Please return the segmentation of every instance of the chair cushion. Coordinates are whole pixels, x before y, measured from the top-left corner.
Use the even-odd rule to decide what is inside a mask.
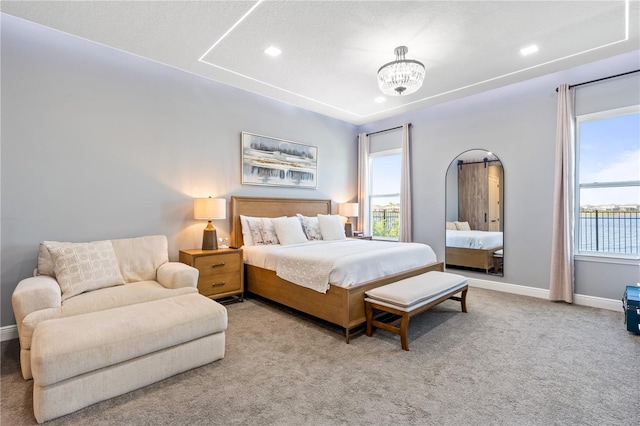
[[[31,353],[31,365],[35,384],[39,386],[47,386],[79,375],[110,366],[226,330],[227,326],[227,311],[222,305],[206,297],[195,293],[91,313],[47,321],[40,323],[34,332]]]
[[[173,289],[166,288],[155,281],[142,281],[121,286],[100,289],[84,293],[80,295],[65,300],[60,307],[37,310],[26,315],[22,322],[19,338],[22,349],[30,349],[33,333],[37,325],[43,321],[85,314],[114,308],[187,294],[198,293],[197,289],[193,287],[185,287]]]
[[[149,280],[157,280],[156,272],[159,267],[169,261],[168,256],[168,242],[166,236],[162,235],[153,235],[134,238],[118,239],[111,240],[117,259],[120,270],[126,283]]]
[[[162,235],[110,240],[117,259],[119,269],[126,283],[147,280],[156,280],[156,272],[159,267],[168,261],[168,244],[166,236]],[[49,246],[62,243],[55,241],[44,241],[40,243],[39,250],[37,271],[39,275],[45,275],[56,278],[53,262],[47,246]]]
[[[386,285],[369,290],[365,292],[367,297],[401,307],[410,307],[427,299],[430,299],[446,293],[452,289],[466,284],[467,280],[466,277],[455,274],[436,271],[431,271],[426,273],[411,277]]]
[[[42,241],[39,245],[38,261],[37,266],[37,271],[38,275],[44,275],[49,276],[55,278],[55,272],[53,262],[47,246],[56,242],[52,241]]]

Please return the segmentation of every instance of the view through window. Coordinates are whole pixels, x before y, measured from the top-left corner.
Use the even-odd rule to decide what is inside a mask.
[[[393,150],[375,153],[370,155],[370,212],[371,236],[381,239],[398,240],[399,235],[400,215],[401,150]]]
[[[577,254],[606,254],[624,257],[637,257],[640,252],[640,107],[632,107],[600,112],[577,117],[577,173],[578,191],[576,199],[577,213],[576,228]]]

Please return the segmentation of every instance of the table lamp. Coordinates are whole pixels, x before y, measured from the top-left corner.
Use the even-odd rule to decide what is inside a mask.
[[[217,249],[217,239],[216,230],[212,224],[212,220],[226,218],[226,200],[221,198],[209,198],[198,198],[194,199],[194,219],[208,220],[208,223],[204,230],[203,235],[202,250],[213,250]]]
[[[338,211],[341,216],[347,217],[347,220],[345,224],[345,235],[348,237],[353,237],[353,230],[352,223],[350,219],[353,217],[358,217],[358,213],[359,207],[358,203],[342,203],[338,205]]]

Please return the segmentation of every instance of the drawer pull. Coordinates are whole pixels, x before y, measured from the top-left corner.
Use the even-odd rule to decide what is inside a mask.
[[[224,261],[223,263],[213,264],[210,266],[213,268],[222,266],[226,266],[225,265]]]
[[[212,282],[211,287],[216,287],[223,286],[227,283],[223,282],[219,282],[221,283],[213,283]]]

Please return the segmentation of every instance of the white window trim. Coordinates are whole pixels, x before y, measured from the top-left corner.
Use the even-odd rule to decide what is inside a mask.
[[[369,203],[369,209],[368,213],[369,217],[369,227],[371,228],[366,231],[369,235],[373,235],[373,228],[372,199],[375,197],[399,197],[401,192],[388,194],[374,194],[371,192],[373,176],[371,164],[371,159],[376,158],[397,155],[402,155],[402,148],[395,148],[382,151],[377,151],[369,154],[369,180],[368,185],[369,189],[368,193]],[[398,241],[398,238],[379,237],[375,237],[376,240],[393,241]]]
[[[586,183],[580,184],[579,166],[580,146],[580,138],[579,129],[582,122],[590,121],[600,119],[607,119],[629,114],[640,113],[640,105],[632,105],[630,106],[595,112],[585,114],[576,116],[575,160],[574,205],[574,222],[576,225],[580,224],[580,188],[587,188],[628,187],[640,186],[640,181],[628,181],[596,183]],[[578,251],[579,247],[580,236],[580,232],[574,232],[574,250],[575,248],[574,260],[604,263],[629,264],[633,265],[640,264],[640,257],[636,254]]]
[[[574,255],[574,260],[579,261],[591,262],[596,263],[601,263],[616,264],[625,265],[640,266],[640,257],[634,255],[626,254],[628,255],[620,254],[604,253],[600,252],[592,254],[587,252]]]

